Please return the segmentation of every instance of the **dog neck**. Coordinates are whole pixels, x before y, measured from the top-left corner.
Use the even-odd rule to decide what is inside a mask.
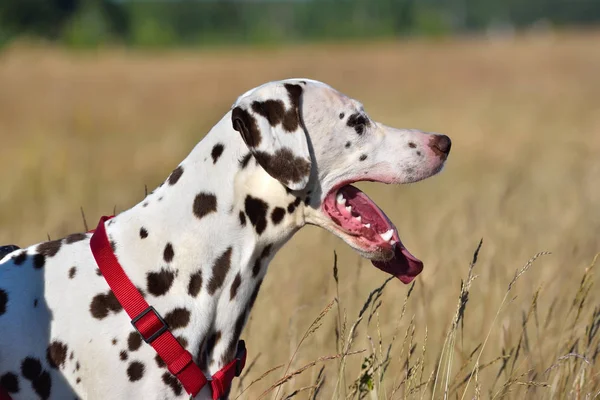
[[[147,301],[163,314],[174,333],[191,353],[204,371],[212,374],[233,359],[240,334],[255,300],[269,263],[277,250],[304,224],[303,207],[305,198],[293,195],[282,185],[266,173],[254,160],[237,132],[232,129],[229,112],[193,150],[160,186],[134,207],[118,215],[107,223],[107,233],[119,261],[134,284],[142,289]]]

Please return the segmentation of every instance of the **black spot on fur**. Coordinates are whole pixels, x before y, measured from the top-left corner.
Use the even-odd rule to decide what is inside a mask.
[[[180,396],[182,393],[183,389],[181,384],[178,379],[168,372],[165,372],[162,376],[162,381],[171,388],[175,396]]]
[[[124,350],[119,353],[120,360],[125,361],[129,358],[128,357],[127,351]]]
[[[129,334],[127,342],[128,344],[128,348],[130,351],[134,351],[138,350],[141,346],[142,342],[142,338],[140,334],[138,332],[134,331]]]
[[[19,388],[19,383],[18,376],[12,372],[8,372],[6,373],[0,377],[0,388],[4,388],[8,393],[18,393],[20,389]]]
[[[147,207],[148,206],[148,202],[144,202],[142,205],[142,207]]]
[[[156,354],[155,359],[155,361],[158,367],[161,368],[165,368],[166,366],[166,364],[158,354]]]
[[[255,277],[259,274],[261,267],[261,259],[259,258],[257,258],[253,267],[252,272],[253,277]]]
[[[22,251],[17,255],[12,258],[12,259],[15,265],[21,265],[25,262],[27,258],[27,254],[26,251]]]
[[[179,166],[173,170],[168,179],[169,186],[170,185],[175,185],[178,181],[182,175],[184,171],[182,167],[183,166]]]
[[[344,111],[343,113],[342,111],[339,115],[339,119],[343,119],[345,115]]]
[[[230,246],[215,262],[213,266],[213,273],[207,288],[210,295],[212,295],[222,286],[226,276],[230,268],[231,260],[232,249]]]
[[[186,327],[188,325],[190,318],[190,314],[191,314],[189,310],[184,308],[176,308],[164,316],[165,321],[171,330],[182,328]]]
[[[311,165],[307,160],[302,157],[297,157],[291,149],[285,147],[277,150],[274,154],[260,151],[256,151],[255,158],[267,173],[285,185],[300,181],[310,174]]]
[[[347,143],[346,141],[345,148],[350,148],[351,147],[351,143],[349,140]]]
[[[110,246],[114,254],[115,253],[116,253],[117,246],[115,241],[111,240],[110,242]]]
[[[52,240],[54,241],[49,241],[38,245],[36,251],[40,254],[44,255],[46,257],[52,257],[56,255],[60,249],[61,245],[61,240]]]
[[[292,201],[288,206],[287,209],[288,213],[290,213],[290,214],[294,212],[296,207]]]
[[[75,368],[77,372],[78,371],[80,370],[80,364],[77,360]],[[73,354],[72,352],[71,355]]]
[[[27,357],[22,361],[21,368],[21,374],[28,380],[33,380],[38,377],[42,372],[42,367],[40,362],[38,359],[31,357]]]
[[[63,368],[66,360],[68,349],[67,345],[59,341],[54,340],[48,347],[46,353],[46,358],[48,363],[51,367],[56,369]]]
[[[264,247],[261,253],[260,258],[263,259],[267,258],[270,254],[272,246],[272,245],[269,244]]]
[[[147,273],[147,288],[148,292],[155,296],[161,296],[166,294],[171,287],[174,279],[174,274],[173,272],[163,268],[160,272],[153,272]]]
[[[73,279],[75,277],[76,273],[76,267],[74,266],[69,269],[69,274],[68,272],[69,279]]]
[[[141,363],[141,362],[135,361],[131,363],[127,369],[127,374],[131,382],[137,381],[139,380],[143,377],[145,369],[144,364]]]
[[[359,113],[354,113],[356,114],[353,114],[349,117],[347,122],[347,126],[354,128],[357,134],[362,135],[364,132],[365,126],[369,126],[370,122],[364,115]]]
[[[409,142],[408,145],[410,148],[416,148],[416,144],[412,142]]]
[[[45,256],[42,254],[35,254],[33,257],[33,265],[35,269],[40,269],[44,267],[45,263]]]
[[[216,163],[222,154],[224,149],[224,145],[220,143],[219,143],[215,145],[214,146],[211,152],[211,156],[213,160],[213,164],[217,164]]]
[[[249,162],[252,157],[252,155],[253,154],[249,153],[243,157],[240,161],[240,165],[241,169],[245,169]]]
[[[276,207],[273,211],[271,215],[271,218],[274,224],[276,225],[280,223],[285,215],[285,211],[284,209],[280,207]]]
[[[108,315],[110,311],[117,313],[121,311],[122,307],[113,292],[110,290],[105,294],[102,293],[95,296],[92,300],[90,307],[90,311],[93,317],[97,319],[103,319]]]
[[[366,154],[362,154],[359,158],[360,161],[363,161],[367,159],[367,155]]]
[[[66,244],[70,244],[78,242],[83,240],[87,238],[87,235],[84,233],[74,233],[76,234],[72,234],[66,237],[65,242]]]
[[[113,338],[111,342],[113,344],[111,345],[116,345],[118,341],[117,340],[116,338]]]
[[[202,274],[201,270],[198,270],[197,272],[191,275],[190,280],[188,287],[188,294],[193,297],[196,297],[199,293],[201,289],[202,285]]]
[[[163,253],[163,257],[165,262],[170,263],[173,259],[174,256],[174,252],[173,247],[171,243],[167,243],[167,245],[166,245]]]
[[[234,129],[240,133],[244,141],[248,147],[256,147],[260,145],[262,138],[255,118],[246,110],[239,106],[232,109],[232,125]]]
[[[423,154],[419,151],[418,151],[415,153],[419,156],[420,156]]]
[[[103,276],[103,275],[99,268],[96,268],[95,271],[97,276]]]
[[[311,200],[311,198],[312,197],[308,196],[304,199],[304,204],[308,206]]]
[[[256,231],[259,235],[266,229],[267,223],[266,215],[268,207],[267,203],[266,203],[260,199],[248,195],[245,200],[245,212],[248,216],[250,220]]]
[[[290,84],[284,84],[285,88],[287,89],[291,104],[291,108],[286,111],[283,101],[279,100],[268,100],[261,102],[256,101],[252,103],[252,110],[256,113],[266,118],[271,126],[276,126],[281,123],[285,131],[292,132],[296,131],[298,128],[300,119],[299,116],[299,101],[303,90],[301,86]]]
[[[215,195],[208,193],[200,193],[196,195],[193,205],[193,209],[194,215],[198,218],[202,218],[208,214],[216,212],[217,208],[217,200]]]
[[[1,289],[0,290],[0,315],[3,315],[6,311],[7,308],[6,308],[8,301],[8,294],[5,290]]]
[[[141,229],[140,227],[140,231],[139,234],[141,239],[144,239],[148,237],[148,232],[143,226]]]
[[[239,214],[240,225],[243,226],[247,225],[246,224],[246,219],[245,215],[243,211],[240,211]]]
[[[45,400],[49,398],[51,390],[51,379],[50,375],[47,371],[43,371],[40,361],[38,359],[31,357],[26,357],[21,364],[21,372],[24,377],[32,382],[32,386],[34,390],[41,399]]]
[[[239,287],[241,283],[241,276],[239,272],[238,272],[235,277],[230,289],[230,300],[233,300],[235,297],[237,293]]]

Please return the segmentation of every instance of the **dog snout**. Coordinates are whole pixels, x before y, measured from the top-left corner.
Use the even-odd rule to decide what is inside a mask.
[[[436,135],[431,138],[429,142],[429,146],[433,152],[441,158],[444,159],[448,156],[451,148],[451,140],[448,136],[444,135]]]

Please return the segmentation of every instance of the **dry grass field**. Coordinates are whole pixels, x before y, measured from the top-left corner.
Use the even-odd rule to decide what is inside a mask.
[[[81,206],[91,226],[102,215],[125,209],[143,199],[145,183],[150,191],[161,182],[245,90],[267,81],[299,76],[322,80],[362,102],[372,117],[395,127],[412,127],[448,134],[454,145],[445,170],[434,178],[408,186],[359,184],[397,224],[405,245],[426,264],[412,290],[395,279],[374,299],[351,336],[351,329],[368,295],[388,278],[332,235],[315,227],[306,227],[275,257],[243,335],[249,347],[249,369],[231,398],[272,367],[284,365],[248,388],[239,398],[283,398],[304,387],[294,398],[366,398],[370,399],[477,398],[595,399],[600,396],[600,291],[593,281],[600,264],[590,268],[600,248],[600,32],[529,36],[503,40],[467,39],[303,46],[281,49],[240,49],[138,53],[116,49],[74,54],[55,49],[17,45],[0,52],[0,243],[30,244],[82,230]],[[324,356],[366,349],[361,353],[318,362],[268,393],[262,393],[284,376]],[[469,280],[469,266],[481,237],[484,241]],[[337,297],[330,311],[311,329],[311,322]],[[333,276],[334,249],[337,253],[338,286]],[[528,264],[529,258],[542,251],[552,252]],[[297,348],[307,330],[313,331]]]

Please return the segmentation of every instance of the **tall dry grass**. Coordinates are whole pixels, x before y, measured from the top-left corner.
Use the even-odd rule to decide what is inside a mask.
[[[593,258],[600,250],[600,34],[593,32],[521,37],[511,40],[460,39],[435,42],[419,41],[310,46],[266,50],[234,49],[206,52],[133,53],[120,50],[73,54],[54,49],[15,45],[0,55],[0,242],[25,245],[83,229],[79,207],[84,207],[89,224],[103,214],[125,209],[142,199],[145,184],[151,189],[167,176],[243,91],[263,82],[297,75],[321,80],[362,101],[373,118],[397,127],[413,127],[446,133],[453,138],[453,151],[443,174],[407,187],[359,184],[396,223],[406,246],[426,263],[424,273],[409,287],[390,280],[333,236],[316,228],[306,227],[275,257],[244,334],[250,352],[247,374],[237,382],[233,397],[248,398],[366,398],[370,399],[505,398],[592,399],[600,397],[598,347],[600,320],[599,291],[594,282]]]

